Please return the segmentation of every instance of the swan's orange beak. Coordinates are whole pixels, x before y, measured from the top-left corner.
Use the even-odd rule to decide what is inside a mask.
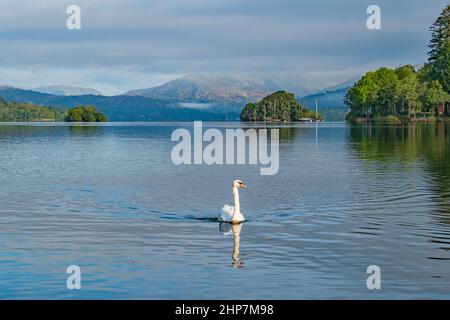
[[[247,186],[242,182],[240,185],[241,188],[243,189],[247,189]]]

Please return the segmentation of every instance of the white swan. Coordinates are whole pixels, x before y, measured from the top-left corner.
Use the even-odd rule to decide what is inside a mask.
[[[224,222],[228,222],[233,224],[237,224],[245,221],[244,217],[240,210],[240,206],[238,188],[247,189],[247,186],[240,180],[235,180],[232,186],[232,190],[234,197],[234,206],[224,205],[221,212],[219,216],[219,221]]]

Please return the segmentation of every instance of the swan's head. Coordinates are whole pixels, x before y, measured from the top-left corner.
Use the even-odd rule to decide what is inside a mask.
[[[247,186],[240,180],[235,180],[233,183],[233,188],[236,188],[247,189]]]

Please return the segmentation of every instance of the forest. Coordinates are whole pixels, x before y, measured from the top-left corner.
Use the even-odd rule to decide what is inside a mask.
[[[0,97],[0,122],[21,122],[44,121],[64,121],[65,111],[61,109],[49,107],[45,107],[39,106],[29,103],[23,103],[7,102]]]
[[[345,97],[345,104],[349,106],[351,110],[346,119],[352,121],[364,119],[370,121],[380,119],[395,122],[402,120],[433,119],[444,119],[449,116],[450,88],[450,5],[448,5],[430,28],[431,34],[431,39],[429,44],[428,61],[420,66],[405,65],[397,68],[382,67],[374,71],[369,71],[349,89]]]
[[[28,103],[6,102],[4,99],[0,98],[0,122],[51,122],[55,121],[78,122],[103,122],[107,121],[107,118],[93,106],[78,106],[68,110],[59,108],[39,106],[34,104]]]

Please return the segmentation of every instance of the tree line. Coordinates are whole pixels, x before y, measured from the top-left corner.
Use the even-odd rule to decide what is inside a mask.
[[[428,62],[421,66],[406,65],[396,68],[382,67],[374,71],[368,71],[347,93],[343,102],[352,109],[346,119],[351,120],[357,118],[366,118],[373,119],[379,117],[404,117],[411,118],[420,115],[430,117],[449,116],[450,88],[450,5],[447,5],[431,27],[431,40],[429,45]]]
[[[55,108],[38,106],[30,103],[23,103],[7,102],[0,98],[0,122],[19,122],[42,121],[63,121],[65,114],[64,110],[59,109]]]
[[[107,121],[107,118],[93,106],[80,106],[67,110],[59,108],[38,106],[30,103],[24,103],[8,102],[0,98],[0,122],[26,122],[49,121],[87,122],[103,122]]]

